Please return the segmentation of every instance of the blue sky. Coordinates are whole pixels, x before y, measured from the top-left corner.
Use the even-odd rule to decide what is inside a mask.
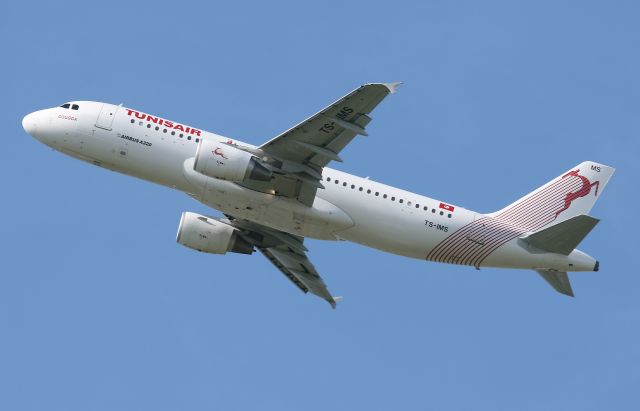
[[[0,15],[0,44],[3,50],[1,119],[5,129],[1,212],[4,217],[0,248],[0,410],[247,410],[449,409],[454,410],[634,410],[640,408],[640,264],[637,257],[640,102],[640,8],[635,1],[439,2],[272,2],[182,3],[170,6],[158,3],[8,2]],[[259,145],[364,82],[405,81],[404,87],[375,110],[367,138],[359,138],[345,150],[339,169],[484,212],[500,208],[587,158],[617,167],[617,172],[591,214],[603,220],[580,248],[601,260],[601,272],[573,274],[575,300],[556,294],[533,272],[448,266],[394,256],[352,244],[308,241],[311,257],[334,293],[346,297],[335,312],[319,299],[301,294],[260,255],[211,256],[193,252],[174,243],[181,211],[213,213],[181,193],[95,168],[52,151],[25,134],[19,121],[27,113],[75,98],[119,103]]]

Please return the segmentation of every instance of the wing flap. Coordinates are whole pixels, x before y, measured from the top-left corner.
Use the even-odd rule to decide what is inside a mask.
[[[300,254],[285,246],[279,246],[266,249],[260,249],[263,254],[267,253],[271,256],[270,260],[275,264],[281,272],[295,284],[305,292],[310,292],[326,300],[335,310],[336,306],[336,301],[327,289],[326,285],[313,265],[304,254]],[[277,265],[274,261],[277,261]]]
[[[367,135],[365,128],[371,119],[368,115],[388,94],[394,93],[400,83],[374,83],[363,85],[325,108],[259,147],[265,152],[286,160],[303,163],[307,162],[323,168],[333,157],[319,154],[317,149],[309,148],[308,145],[326,149],[339,136],[342,143],[330,150],[336,155],[357,135]],[[304,145],[294,144],[301,141]]]
[[[289,270],[266,248],[262,248],[258,247],[259,251],[277,268],[295,285],[301,290],[305,293],[309,293],[309,288],[303,283]]]
[[[282,169],[274,169],[276,177],[269,182],[247,181],[241,185],[253,190],[293,198],[308,206],[312,205],[317,189],[322,189],[321,176],[322,168],[332,161],[343,161],[338,154],[358,135],[367,135],[366,127],[371,120],[370,113],[389,94],[394,93],[400,83],[374,83],[363,85],[310,117],[265,143],[256,149],[249,149],[255,155],[269,160],[273,164],[283,164]],[[297,168],[301,171],[290,171]]]
[[[243,239],[253,245],[280,271],[295,285],[305,293],[309,292],[326,300],[335,310],[337,299],[331,295],[317,270],[306,255],[307,248],[303,244],[304,238],[296,236],[245,220],[236,219],[232,216],[227,215],[228,223],[239,229]]]

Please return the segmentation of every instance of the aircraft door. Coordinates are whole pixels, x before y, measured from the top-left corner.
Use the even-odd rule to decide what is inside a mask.
[[[484,215],[476,213],[474,219],[474,225],[476,225],[476,228],[470,232],[466,239],[480,246],[484,246],[486,242],[487,238],[487,231],[486,222],[482,220],[486,217]]]
[[[119,106],[111,105],[113,104],[104,103],[101,109],[95,124],[96,127],[106,130],[111,130],[114,119]]]

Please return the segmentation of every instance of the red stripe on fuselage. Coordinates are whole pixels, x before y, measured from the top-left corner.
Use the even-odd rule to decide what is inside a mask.
[[[535,231],[545,226],[557,218],[559,211],[563,211],[566,196],[582,186],[583,181],[579,178],[575,179],[566,178],[572,175],[565,175],[534,194],[509,207],[494,217],[483,217],[462,227],[443,240],[430,251],[426,258],[433,261],[469,265],[480,266],[485,259],[501,246],[527,232]]]

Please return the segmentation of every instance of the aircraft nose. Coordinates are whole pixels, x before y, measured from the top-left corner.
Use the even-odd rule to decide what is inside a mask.
[[[22,121],[22,125],[24,129],[28,134],[33,136],[34,134],[37,130],[36,113],[30,113],[25,116]]]

